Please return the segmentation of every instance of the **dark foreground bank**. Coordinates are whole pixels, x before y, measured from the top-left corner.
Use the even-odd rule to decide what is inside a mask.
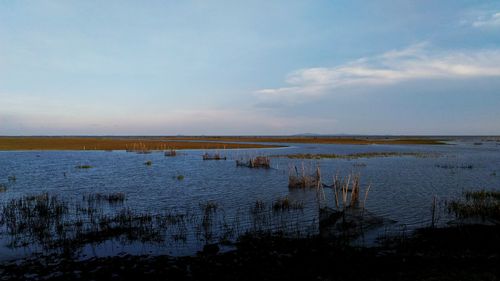
[[[1,280],[199,280],[500,280],[500,226],[471,225],[438,229],[422,229],[409,238],[404,236],[390,237],[383,240],[378,248],[357,248],[346,245],[338,240],[323,239],[318,237],[291,240],[263,235],[244,236],[240,240],[235,251],[217,254],[217,246],[206,247],[204,252],[192,257],[142,256],[133,256],[127,255],[78,261],[57,256],[39,256],[0,265]]]

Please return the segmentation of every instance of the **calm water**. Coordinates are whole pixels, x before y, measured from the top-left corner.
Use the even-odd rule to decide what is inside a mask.
[[[203,161],[201,157],[205,150],[181,151],[177,157],[165,157],[160,151],[149,154],[138,154],[121,151],[108,152],[100,151],[40,151],[0,152],[0,183],[8,187],[7,191],[0,194],[0,203],[28,194],[53,193],[69,199],[81,198],[83,194],[99,192],[103,193],[122,192],[128,196],[125,205],[135,210],[156,213],[173,209],[199,209],[200,202],[215,201],[230,219],[247,210],[258,200],[270,203],[285,196],[304,203],[305,208],[295,221],[312,223],[317,217],[316,193],[310,190],[288,190],[289,167],[294,164],[309,167],[320,165],[323,177],[328,185],[334,174],[345,175],[352,171],[361,173],[362,186],[372,185],[365,207],[373,213],[394,221],[399,225],[405,225],[410,229],[429,224],[432,199],[435,195],[441,200],[456,198],[465,190],[500,189],[500,142],[485,142],[481,145],[473,145],[477,140],[467,138],[454,141],[452,145],[425,146],[413,145],[338,145],[294,144],[287,148],[271,149],[229,150],[221,152],[228,157],[228,161]],[[272,158],[272,169],[266,170],[236,167],[234,159],[247,156],[307,153],[324,153],[347,154],[361,152],[413,152],[438,153],[437,157],[422,158],[409,156],[381,158],[304,160],[281,158]],[[186,243],[174,243],[165,247],[128,245],[112,242],[105,243],[97,247],[84,249],[89,255],[120,252],[147,253],[193,254],[202,244],[190,234]],[[34,248],[11,249],[0,244],[0,258],[6,259],[30,253]],[[472,165],[473,169],[442,169],[435,165]],[[92,165],[93,169],[75,169],[76,165]],[[334,202],[330,191],[326,190],[327,201]],[[3,235],[0,241],[5,243],[9,239]],[[152,166],[143,165],[148,160],[153,162]],[[177,175],[184,175],[184,180],[177,180]],[[7,180],[15,174],[16,181]],[[360,162],[367,166],[359,166]]]

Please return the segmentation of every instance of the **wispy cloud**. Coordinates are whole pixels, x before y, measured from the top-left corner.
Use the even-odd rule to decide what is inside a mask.
[[[452,51],[433,51],[427,43],[421,43],[402,50],[394,50],[372,57],[366,57],[334,67],[321,67],[302,69],[295,71],[288,75],[285,81],[287,86],[279,88],[260,89],[255,93],[261,101],[272,101],[279,99],[297,102],[303,99],[319,97],[328,94],[338,93],[340,88],[359,86],[388,85],[411,80],[424,79],[444,79],[500,76],[500,50]]]
[[[500,27],[500,12],[495,12],[486,16],[481,16],[470,24],[474,27]]]

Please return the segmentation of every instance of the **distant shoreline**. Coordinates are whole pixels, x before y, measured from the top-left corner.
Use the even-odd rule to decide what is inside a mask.
[[[177,141],[171,141],[166,139],[134,137],[0,137],[0,151],[53,150],[152,150],[166,150],[205,149],[233,149],[256,148],[268,148],[283,147],[278,145],[267,145],[259,144],[237,143],[211,142],[198,142],[181,140]]]
[[[283,147],[283,145],[274,145],[268,143],[306,143],[329,144],[366,145],[375,144],[394,145],[441,145],[445,144],[445,139],[430,137],[376,137],[372,136],[358,137],[295,136],[255,136],[251,137],[245,136],[187,136],[165,137],[156,136],[152,137],[123,136],[117,137],[107,136],[103,137],[85,136],[30,136],[6,137],[0,137],[0,151],[33,150],[129,150],[139,146],[148,150],[161,150],[174,149],[178,150],[187,149],[231,149],[254,148],[270,148]]]

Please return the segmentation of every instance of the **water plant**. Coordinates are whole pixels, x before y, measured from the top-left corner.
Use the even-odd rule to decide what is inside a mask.
[[[170,150],[164,152],[164,156],[169,157],[173,157],[177,155],[177,154],[176,150],[172,149],[168,149]]]
[[[150,160],[149,160],[144,163],[146,166],[150,166],[154,163]]]
[[[239,166],[251,168],[263,168],[268,169],[271,167],[270,162],[270,158],[266,156],[256,156],[258,157],[254,157],[247,160],[237,160],[236,162],[236,166]]]
[[[445,169],[473,169],[474,166],[471,164],[436,164],[435,167]]]
[[[90,165],[78,165],[76,166],[75,167],[75,168],[80,169],[90,169],[94,167]]]
[[[490,190],[480,190],[478,191],[467,191],[463,193],[463,199],[453,200],[447,203],[448,211],[460,219],[474,218],[484,220],[482,221],[489,220],[496,221],[496,223],[500,223],[500,191]]]
[[[0,194],[2,192],[6,192],[7,190],[7,186],[3,184],[0,183]]]
[[[277,212],[278,211],[298,210],[302,210],[304,208],[303,203],[294,201],[292,200],[287,196],[283,197],[285,198],[280,198],[274,201],[272,205],[273,211]]]
[[[12,176],[8,176],[8,181],[11,182],[15,182],[17,179],[15,175],[10,175]]]
[[[202,159],[205,160],[226,160],[227,158],[226,156],[222,156],[220,153],[208,154],[210,153],[205,153],[202,155]]]
[[[107,202],[110,204],[115,204],[122,203],[126,200],[126,196],[124,193],[118,192],[116,193],[107,193],[109,194],[101,193],[96,193],[88,194],[83,196],[83,200],[88,202],[89,203],[94,203]]]
[[[313,173],[305,170],[304,163],[302,163],[301,171],[295,166],[289,170],[289,176],[289,185],[288,183],[289,188],[317,188],[321,186],[321,172],[319,167],[317,167],[315,172]]]

